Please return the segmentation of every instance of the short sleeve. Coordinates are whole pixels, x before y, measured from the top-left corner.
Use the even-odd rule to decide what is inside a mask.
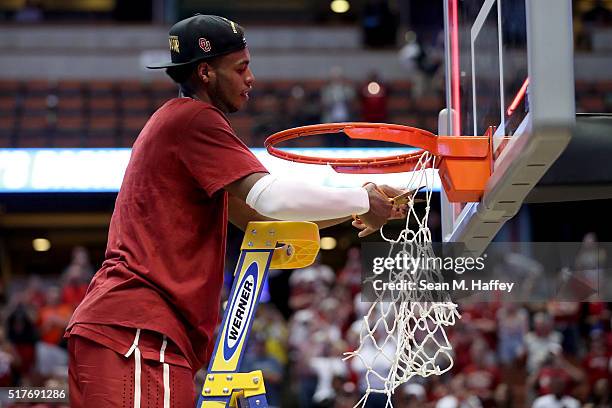
[[[178,152],[181,161],[209,196],[235,181],[256,172],[267,172],[267,170],[242,141],[238,138],[221,112],[212,107],[207,107],[198,112],[188,124],[179,139]]]

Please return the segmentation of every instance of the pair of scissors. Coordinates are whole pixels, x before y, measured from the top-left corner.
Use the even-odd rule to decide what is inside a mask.
[[[405,192],[394,197],[388,197],[389,202],[394,206],[408,205],[411,201],[413,204],[421,203],[426,201],[425,199],[417,198],[413,198],[418,192],[426,186],[422,186],[417,188],[410,190],[405,191]],[[376,190],[384,196],[386,196],[385,192],[376,185]],[[358,222],[362,222],[361,221],[358,215],[353,215],[353,219]]]
[[[426,201],[425,199],[417,198],[413,198],[414,195],[418,194],[420,190],[424,188],[424,185],[415,189],[409,190],[401,194],[388,199],[394,205],[404,205],[413,202],[413,204],[421,203]],[[377,191],[384,195],[385,194],[381,189],[377,187]]]

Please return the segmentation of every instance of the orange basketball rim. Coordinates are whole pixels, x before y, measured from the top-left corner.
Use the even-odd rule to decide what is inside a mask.
[[[439,160],[430,161],[429,167],[438,168],[440,179],[450,202],[471,202],[480,200],[492,171],[493,156],[492,151],[492,132],[487,132],[487,136],[438,136],[426,130],[402,125],[377,123],[347,122],[311,125],[284,130],[268,137],[264,144],[270,154],[276,157],[291,161],[310,164],[329,165],[338,173],[354,173],[371,174],[409,172],[414,170],[424,152],[428,151]],[[283,142],[303,137],[330,133],[344,133],[352,139],[377,140],[412,146],[420,149],[411,153],[384,157],[358,158],[332,158],[305,156],[281,150],[275,146]]]

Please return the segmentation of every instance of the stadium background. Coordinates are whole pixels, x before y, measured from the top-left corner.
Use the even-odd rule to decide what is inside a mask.
[[[177,91],[165,74],[143,70],[146,61],[166,59],[166,32],[172,22],[197,12],[222,14],[246,27],[257,81],[247,109],[229,117],[238,135],[251,147],[261,147],[265,136],[285,128],[328,121],[366,120],[406,124],[436,131],[438,111],[444,107],[442,3],[410,1],[276,1],[116,0],[0,0],[0,148],[89,147],[129,147],[150,114]],[[0,318],[0,386],[64,383],[67,363],[61,331],[103,258],[107,229],[116,194],[108,193],[0,193]],[[536,396],[548,392],[551,377],[568,378],[566,390],[584,403],[610,404],[611,357],[610,304],[604,303],[549,304],[489,305],[462,310],[463,317],[450,335],[459,360],[450,375],[409,384],[396,395],[398,406],[433,407],[446,394],[465,400],[475,395],[484,406],[528,406]],[[263,368],[270,402],[283,407],[351,407],[360,396],[360,373],[338,357],[357,342],[353,325],[364,311],[357,297],[360,277],[359,242],[349,226],[343,225],[323,231],[329,249],[322,251],[320,264],[298,271],[271,275],[267,303],[259,309],[245,369]],[[612,1],[578,0],[574,2],[576,112],[611,112],[612,103]],[[590,262],[596,240],[612,242],[608,200],[528,205],[502,231],[498,239],[518,241],[584,241],[584,262]],[[235,264],[241,233],[231,228],[226,270],[229,278]],[[345,138],[321,138],[300,142],[300,146],[347,146]],[[430,216],[434,238],[440,239],[439,213]],[[558,342],[563,351],[538,357]],[[348,12],[336,13],[331,8],[349,4]]]

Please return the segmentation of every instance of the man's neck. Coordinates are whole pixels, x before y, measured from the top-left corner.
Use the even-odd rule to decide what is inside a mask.
[[[207,92],[201,90],[199,91],[192,92],[188,89],[182,89],[180,96],[189,98],[207,103],[214,106],[226,114],[229,113],[224,109],[219,106],[215,105],[210,97]]]
[[[193,99],[212,104],[212,102],[210,98],[206,92],[205,92],[199,91],[201,92],[195,92],[194,94],[190,95]]]
[[[189,83],[185,83],[180,85],[180,89],[179,94],[180,97],[185,97],[205,102],[210,103],[210,99],[206,93],[201,90],[194,90],[194,87]]]

